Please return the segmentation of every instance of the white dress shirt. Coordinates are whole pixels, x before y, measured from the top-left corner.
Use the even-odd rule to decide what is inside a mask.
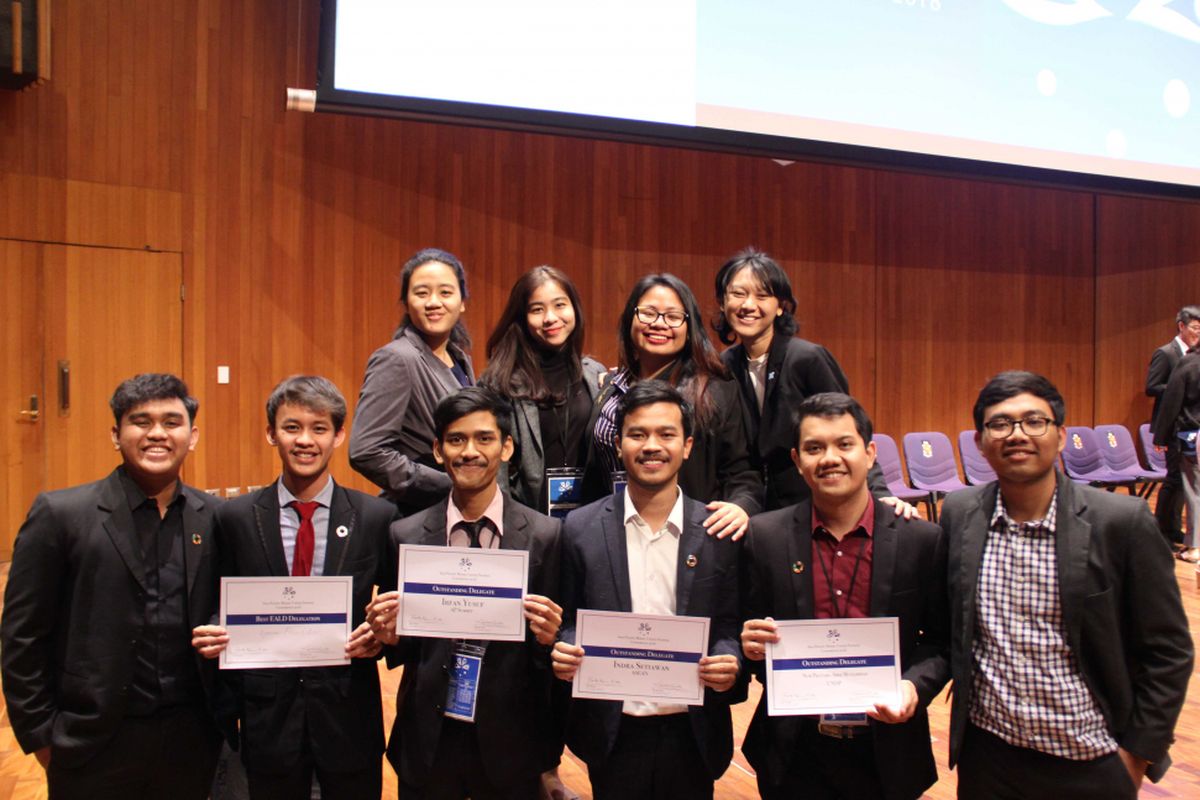
[[[322,576],[325,558],[331,502],[334,490],[334,479],[329,475],[326,484],[311,500],[320,504],[314,511],[312,520],[314,535],[313,561],[310,572],[310,576]],[[298,500],[286,487],[280,477],[277,481],[277,494],[280,507],[280,530],[285,559],[289,572],[293,566],[295,546],[300,524],[299,511],[287,505]]]

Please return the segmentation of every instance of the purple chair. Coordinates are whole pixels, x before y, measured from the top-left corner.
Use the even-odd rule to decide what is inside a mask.
[[[1062,453],[1064,468],[1069,477],[1076,482],[1106,488],[1111,491],[1121,484],[1129,487],[1132,494],[1134,480],[1127,476],[1116,473],[1106,465],[1099,440],[1091,428],[1083,426],[1067,426],[1066,431],[1066,445]]]
[[[1132,437],[1126,427],[1122,425],[1108,424],[1096,426],[1094,430],[1106,465],[1112,472],[1126,477],[1133,482],[1138,496],[1147,497],[1154,487],[1155,477],[1140,464]]]
[[[937,501],[946,494],[966,488],[965,484],[960,480],[951,442],[945,434],[934,431],[907,433],[903,438],[904,453],[911,485],[929,493],[928,503],[931,511],[930,520],[937,521]]]
[[[981,485],[996,480],[996,474],[978,448],[975,442],[975,430],[964,430],[959,433],[958,440],[959,454],[967,482],[972,485]]]
[[[876,445],[876,458],[892,495],[910,503],[928,502],[928,493],[910,488],[904,481],[901,459],[896,442],[890,435],[881,433],[875,432],[872,438]]]
[[[1149,502],[1154,493],[1155,489],[1159,487],[1167,475],[1164,452],[1155,451],[1153,440],[1153,435],[1149,423],[1144,423],[1139,426],[1139,442],[1145,465],[1144,470],[1147,477],[1143,496]]]

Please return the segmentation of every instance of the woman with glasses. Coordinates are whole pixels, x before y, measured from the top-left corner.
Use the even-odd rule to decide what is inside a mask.
[[[375,351],[369,358],[353,421],[349,446],[350,466],[378,485],[404,516],[425,509],[449,493],[452,481],[437,465],[432,454],[434,435],[433,410],[442,398],[474,383],[474,373],[469,355],[470,339],[461,320],[467,294],[465,271],[459,259],[444,250],[429,247],[418,252],[402,267],[400,301],[404,308],[403,320],[392,341]]]
[[[797,446],[793,412],[805,398],[823,392],[849,393],[849,382],[835,358],[824,346],[796,337],[798,325],[794,316],[797,306],[789,278],[777,262],[758,250],[746,249],[722,265],[715,279],[716,298],[721,310],[714,316],[713,327],[722,343],[734,345],[721,354],[722,361],[740,386],[752,453],[764,472],[766,511],[780,508],[806,500],[811,494],[791,458],[791,450]],[[892,496],[878,463],[872,467],[868,480],[873,495],[911,517],[916,509]]]
[[[646,274],[634,287],[619,320],[619,369],[603,390],[593,414],[591,450],[586,481],[591,500],[612,490],[612,474],[622,469],[616,450],[616,412],[623,394],[637,381],[657,377],[677,387],[695,410],[696,422],[693,449],[678,475],[684,495],[706,503],[710,514],[704,524],[710,535],[741,537],[749,516],[761,510],[762,481],[750,458],[740,394],[708,338],[696,299],[688,286],[673,274]]]

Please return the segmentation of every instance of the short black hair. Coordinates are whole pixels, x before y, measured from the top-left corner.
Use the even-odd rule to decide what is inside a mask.
[[[789,339],[797,333],[798,325],[795,316],[797,304],[788,275],[778,263],[765,253],[752,247],[738,253],[722,265],[715,278],[715,288],[718,310],[713,318],[713,327],[719,338],[724,344],[733,344],[736,340],[736,335],[724,314],[725,296],[729,284],[735,275],[743,269],[749,269],[751,273],[767,292],[778,300],[783,313],[776,317],[773,322],[775,334]]]
[[[283,380],[273,389],[266,403],[266,413],[268,425],[273,431],[275,427],[278,408],[285,404],[297,405],[314,412],[327,412],[331,415],[335,431],[342,431],[347,414],[347,405],[343,394],[331,381],[321,376],[307,375],[293,375]]]
[[[511,403],[506,397],[489,388],[481,386],[472,386],[460,390],[443,398],[436,407],[433,416],[437,442],[442,442],[446,429],[455,421],[476,412],[485,411],[492,413],[503,438],[512,438],[513,416]]]
[[[856,399],[849,395],[837,392],[825,392],[809,396],[799,406],[794,417],[794,433],[793,438],[799,447],[799,437],[801,425],[804,419],[811,416],[817,416],[825,418],[837,418],[847,414],[853,418],[856,430],[862,439],[864,446],[871,442],[873,437],[873,425],[866,411]]]
[[[667,382],[657,379],[651,379],[638,382],[624,394],[618,407],[616,425],[618,437],[623,433],[624,420],[628,414],[641,407],[663,402],[677,405],[680,409],[684,434],[686,438],[693,435],[694,415],[691,405],[686,401],[681,392]]]
[[[119,428],[124,416],[133,409],[150,401],[177,399],[181,400],[187,411],[190,423],[194,425],[199,406],[198,400],[190,395],[188,388],[182,379],[172,374],[164,373],[142,373],[127,379],[118,385],[110,399],[109,404],[114,415],[115,423]]]
[[[1050,406],[1055,425],[1061,427],[1065,419],[1065,403],[1062,396],[1055,386],[1044,376],[1027,371],[1012,370],[1002,372],[992,377],[980,391],[973,410],[974,425],[977,433],[982,433],[985,409],[1018,395],[1028,393],[1046,401]]]
[[[1200,306],[1192,305],[1182,307],[1177,315],[1176,320],[1177,324],[1187,325],[1194,321],[1200,320]]]

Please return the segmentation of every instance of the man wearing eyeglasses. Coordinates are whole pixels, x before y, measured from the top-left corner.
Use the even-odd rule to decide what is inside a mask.
[[[1190,305],[1182,308],[1176,316],[1177,334],[1173,340],[1156,349],[1151,359],[1147,374],[1145,393],[1154,400],[1151,422],[1152,430],[1156,427],[1163,394],[1173,372],[1185,354],[1200,343],[1200,306]],[[1179,445],[1172,443],[1167,446],[1165,459],[1167,474],[1159,491],[1155,511],[1159,529],[1168,542],[1175,544],[1182,542],[1181,527],[1181,515],[1184,499],[1182,491],[1182,480]]]
[[[1015,370],[994,376],[982,389],[974,407],[977,445],[997,475],[997,481],[949,495],[940,520],[950,540],[949,571],[953,692],[949,765],[958,767],[958,791],[961,798],[1053,798],[1057,800],[1135,797],[1144,775],[1157,782],[1171,763],[1168,753],[1192,668],[1192,645],[1169,552],[1144,502],[1072,483],[1055,466],[1065,443],[1063,397],[1045,377]]]

